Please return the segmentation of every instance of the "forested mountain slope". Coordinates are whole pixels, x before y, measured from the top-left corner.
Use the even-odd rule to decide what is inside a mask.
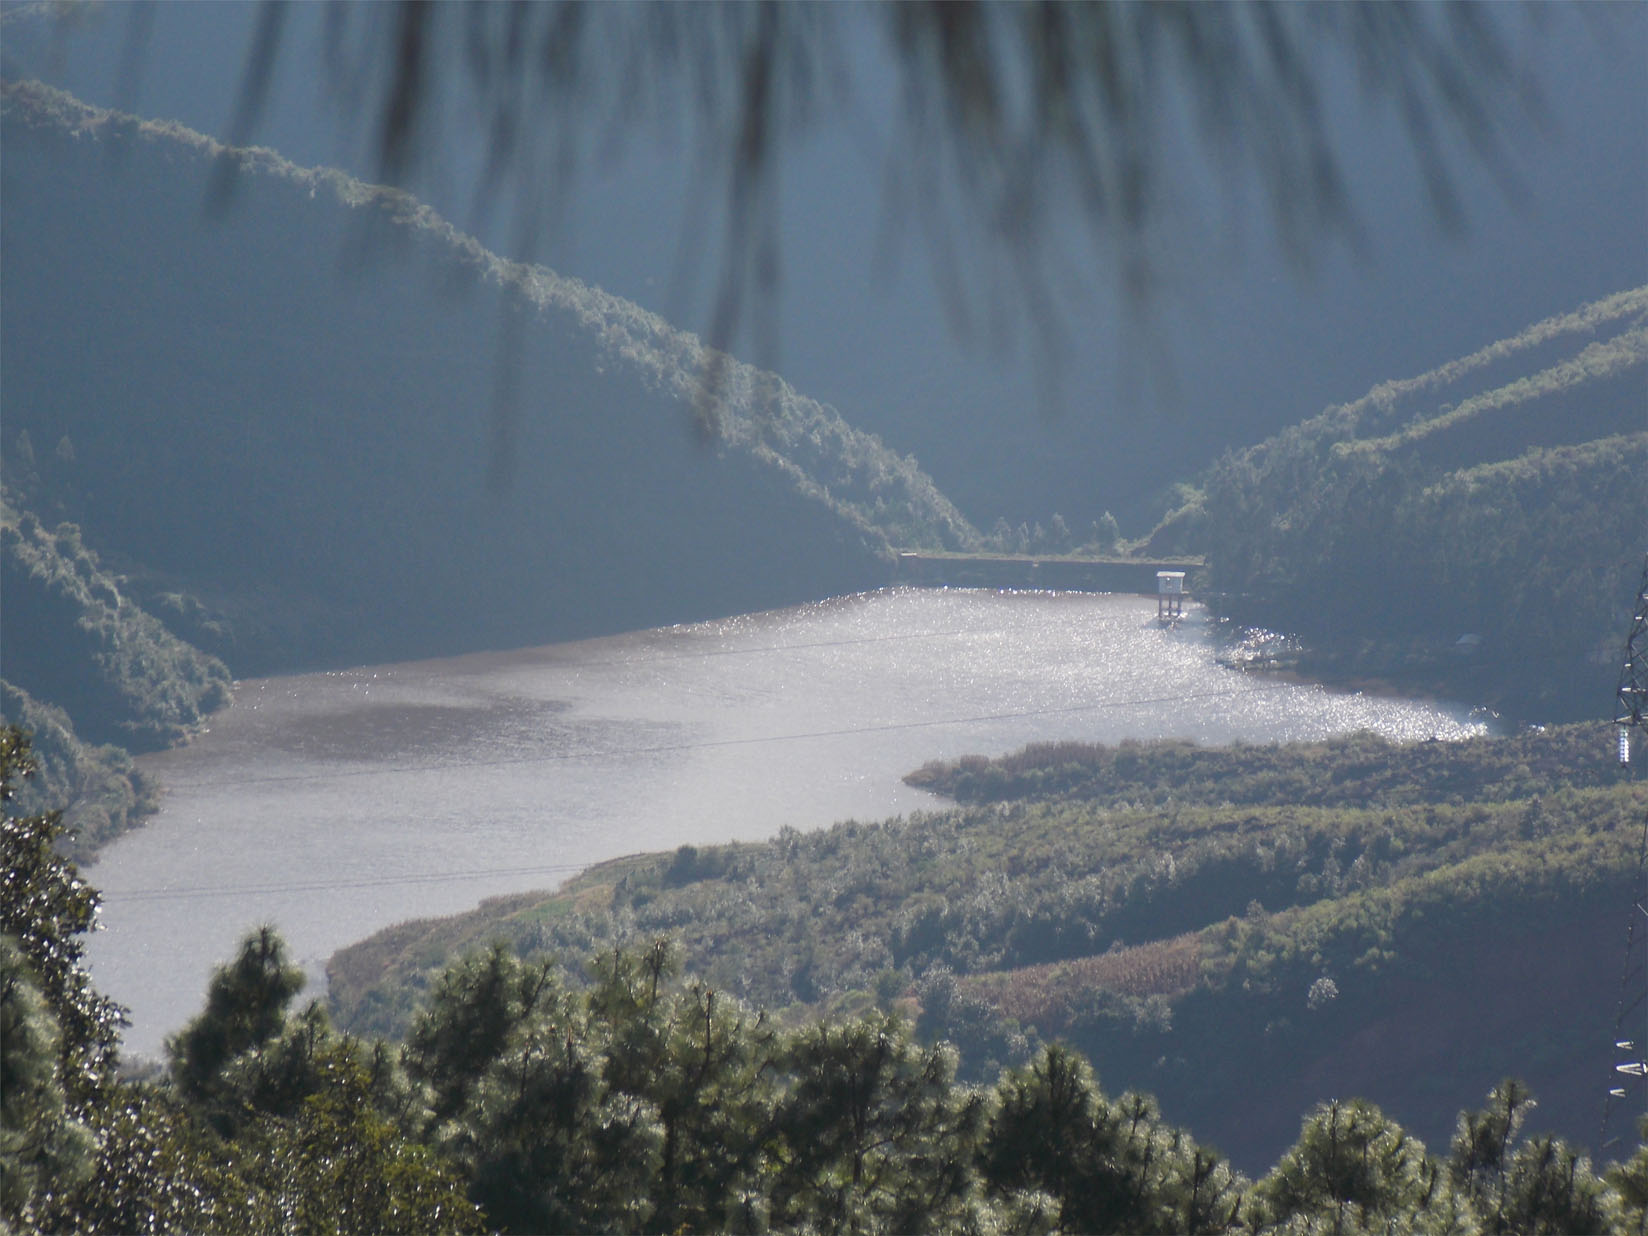
[[[330,172],[298,169],[267,150],[228,151],[198,134],[93,109],[43,86],[10,84],[4,90],[4,353],[7,453],[25,432],[55,471],[40,505],[79,524],[87,541],[140,587],[155,579],[194,595],[231,633],[235,673],[519,645],[768,607],[882,582],[889,544],[965,547],[976,534],[917,467],[772,376],[719,356],[635,306],[544,270],[502,262],[408,197]]]
[[[207,714],[229,701],[230,676],[223,662],[182,640],[130,596],[83,543],[78,528],[66,523],[49,530],[29,511],[19,512],[0,498],[0,584],[5,600],[4,674],[80,719],[79,729],[92,741],[117,743],[138,750],[154,750],[184,738]]]
[[[1545,720],[1595,715],[1611,691],[1648,527],[1648,288],[1636,288],[1557,316],[1413,380],[1384,383],[1355,402],[1332,408],[1252,448],[1227,456],[1204,477],[1199,495],[1157,532],[1161,540],[1189,534],[1208,553],[1210,584],[1221,610],[1236,621],[1300,634],[1315,653],[1310,669],[1380,674],[1429,685]]]
[[[557,892],[502,899],[456,919],[400,925],[336,955],[329,967],[332,1004],[346,1027],[396,1032],[449,958],[500,937],[520,953],[576,960],[611,945],[672,936],[700,977],[786,1019],[880,1007],[913,1014],[922,1035],[958,1044],[965,1075],[982,1079],[1029,1058],[1038,1041],[1062,1040],[1083,1050],[1107,1086],[1152,1091],[1168,1115],[1257,1171],[1297,1135],[1297,1113],[1321,1099],[1357,1095],[1376,1102],[1429,1142],[1446,1141],[1459,1108],[1506,1076],[1521,1076],[1543,1097],[1542,1126],[1590,1140],[1607,1082],[1623,924],[1636,892],[1644,794],[1613,765],[1606,727],[1592,724],[1449,744],[1393,745],[1369,735],[1277,747],[1203,748],[1180,742],[1036,748],[1009,758],[925,768],[919,780],[982,804],[746,844],[627,858],[592,869]]]
[[[16,791],[25,810],[61,809],[65,814],[64,850],[82,859],[155,808],[156,788],[136,770],[128,750],[151,751],[184,739],[229,698],[230,674],[223,661],[181,638],[147,608],[152,604],[190,635],[198,635],[187,620],[199,607],[176,593],[141,599],[84,545],[79,528],[68,522],[47,529],[33,512],[16,508],[10,487],[0,486],[0,604],[4,614],[0,639],[0,715],[32,734],[38,770]],[[39,479],[26,448],[7,461],[7,471],[31,485]]]
[[[1427,1144],[1365,1099],[1332,1098],[1302,1113],[1295,1140],[1256,1180],[1189,1131],[1171,1124],[1148,1093],[1105,1091],[1080,1055],[1051,1044],[978,1086],[959,1082],[951,1046],[915,1042],[907,1017],[883,1011],[784,1025],[682,969],[667,939],[588,955],[582,983],[567,984],[556,959],[518,960],[502,944],[458,958],[435,972],[400,1044],[338,1032],[319,1003],[295,1005],[304,976],[273,927],[254,928],[212,976],[204,1008],[168,1044],[169,1068],[137,1077],[120,1068],[120,1012],[90,981],[82,938],[95,922],[97,892],[54,851],[55,816],[12,814],[12,788],[32,763],[26,739],[0,727],[0,876],[22,895],[0,899],[0,960],[6,1012],[5,1137],[0,1140],[0,1224],[8,1231],[689,1232],[1294,1234],[1307,1232],[1560,1233],[1642,1232],[1648,1200],[1648,1149],[1619,1138],[1606,1165],[1548,1133],[1527,1087],[1507,1080],[1456,1117],[1450,1142]],[[923,990],[930,1009],[955,1006],[953,981]],[[693,866],[682,853],[670,874],[690,880]]]
[[[58,840],[63,853],[82,862],[91,857],[99,845],[138,823],[158,805],[158,788],[153,780],[138,771],[129,752],[116,744],[87,744],[76,732],[67,714],[60,708],[40,702],[0,678],[0,716],[30,733],[36,772],[14,791],[19,810],[33,814],[61,810],[64,829]]]

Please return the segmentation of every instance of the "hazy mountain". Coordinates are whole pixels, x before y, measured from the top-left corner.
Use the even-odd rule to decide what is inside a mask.
[[[5,87],[3,352],[8,456],[24,433],[53,459],[49,501],[141,592],[193,594],[223,634],[236,673],[343,660],[373,660],[533,643],[758,609],[882,583],[893,544],[966,547],[977,534],[917,467],[773,376],[706,353],[697,340],[628,303],[544,269],[503,262],[410,198],[333,172],[298,169],[267,150],[230,151],[190,131],[101,111],[48,88],[26,83]]]
[[[1164,117],[1160,171],[1186,193],[1159,222],[1163,284],[1142,323],[1117,299],[1115,267],[1090,251],[1085,208],[1057,219],[1057,316],[1069,343],[1055,374],[1040,364],[1032,324],[1010,314],[1006,337],[952,330],[944,288],[950,279],[981,289],[1009,256],[1001,247],[937,244],[964,220],[945,216],[943,203],[901,204],[892,187],[927,151],[899,141],[902,77],[879,36],[896,10],[868,4],[838,12],[858,114],[823,112],[784,148],[776,320],[751,320],[741,348],[772,331],[771,368],[920,462],[977,526],[1063,517],[1079,529],[1108,509],[1135,535],[1160,513],[1164,485],[1389,377],[1421,373],[1553,312],[1648,280],[1648,112],[1642,105],[1648,50],[1648,8],[1638,5],[1507,5],[1473,8],[1516,72],[1517,100],[1495,99],[1517,117],[1499,159],[1484,159],[1465,135],[1442,125],[1431,156],[1457,192],[1458,227],[1440,221],[1405,129],[1403,92],[1370,89],[1351,57],[1323,75],[1313,109],[1342,158],[1349,201],[1359,221],[1355,243],[1324,243],[1307,266],[1276,244],[1259,185],[1219,190],[1219,170]],[[576,135],[588,156],[576,176],[546,157],[537,184],[554,225],[522,230],[509,192],[480,193],[488,131],[455,90],[421,174],[404,185],[501,255],[538,259],[695,330],[708,327],[729,231],[718,176],[691,134],[692,105],[663,127],[640,122]],[[218,137],[233,131],[262,5],[10,5],[6,8],[5,74],[46,80],[96,104],[172,119]],[[359,63],[354,42],[339,57],[330,5],[285,6],[284,37],[255,137],[298,163],[377,176],[376,129],[331,80]],[[572,66],[597,94],[624,80],[621,48]],[[459,39],[426,49],[435,69],[467,81],[470,49]],[[366,5],[354,24],[388,20],[389,11]],[[1040,394],[1051,379],[1063,388],[1052,407]],[[1180,82],[1188,106],[1206,80]]]

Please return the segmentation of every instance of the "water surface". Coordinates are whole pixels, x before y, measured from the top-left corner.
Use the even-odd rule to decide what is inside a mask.
[[[1037,740],[1180,736],[1206,743],[1307,739],[1365,727],[1403,741],[1480,732],[1464,708],[1344,693],[1245,674],[1218,665],[1205,614],[1193,606],[1172,630],[1157,625],[1154,599],[1111,595],[891,589],[767,613],[512,652],[245,682],[205,735],[188,747],[138,761],[167,788],[160,814],[107,849],[89,876],[105,893],[104,927],[88,948],[97,985],[133,1010],[127,1050],[148,1054],[199,1008],[207,977],[251,925],[273,922],[313,976],[334,950],[398,920],[467,910],[487,896],[551,886],[592,862],[640,851],[771,836],[785,825],[808,830],[846,818],[880,818],[938,804],[900,778],[929,759],[1004,752]]]

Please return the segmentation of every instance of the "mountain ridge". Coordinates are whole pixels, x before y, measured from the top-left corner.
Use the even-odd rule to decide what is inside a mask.
[[[109,113],[37,83],[6,83],[0,96],[8,129],[7,252],[23,255],[8,272],[8,431],[71,439],[82,476],[65,510],[104,553],[220,589],[261,578],[332,601],[345,625],[386,627],[387,610],[428,594],[407,582],[412,573],[453,574],[513,617],[490,634],[448,626],[382,650],[385,657],[537,642],[760,608],[881,583],[894,544],[966,549],[978,534],[917,466],[775,376],[719,354],[640,307],[553,272],[500,259],[410,196],[326,169],[300,169],[265,149],[233,150],[180,126]],[[210,489],[219,516],[269,556],[252,567],[197,519],[147,527],[143,471]],[[421,297],[413,312],[324,287],[330,268],[309,250],[348,254],[389,246],[395,259],[372,269],[387,285],[377,301]],[[550,603],[529,616],[490,575],[545,567],[563,573],[559,621]],[[126,372],[126,390],[84,376],[44,336],[83,331]],[[476,540],[504,537],[528,562],[468,544],[417,518],[422,497],[482,526]],[[681,527],[703,513],[708,549],[694,565],[730,586],[719,604],[710,583],[660,560],[687,554]],[[175,259],[163,273],[95,230],[103,219]],[[304,663],[296,631],[284,631],[269,656],[240,656],[260,672]],[[304,580],[281,543],[309,535],[309,555],[340,595]],[[330,507],[331,535],[321,535],[287,493],[302,486]],[[651,603],[596,576],[659,572]],[[379,656],[370,639],[334,638],[322,658]],[[63,260],[50,274],[78,282],[71,293],[47,290],[42,244]],[[337,451],[354,446],[374,480],[334,466]],[[235,508],[262,501],[287,518],[256,519]],[[191,202],[215,216],[202,224],[174,217]],[[375,593],[346,561],[350,556],[395,597]],[[117,176],[118,208],[90,199]],[[233,466],[241,486],[215,485],[210,470]],[[761,562],[750,572],[735,569],[745,541]],[[423,264],[434,270],[433,290],[401,267]],[[349,315],[381,317],[387,330],[375,336]],[[175,308],[181,341],[156,322]],[[245,359],[249,378],[231,373],[226,353]],[[100,268],[93,274],[68,269],[71,254]],[[330,552],[338,534],[354,537],[348,554]],[[660,545],[629,531],[645,521]],[[128,302],[97,285],[120,282]],[[170,435],[165,450],[137,438]],[[350,493],[369,488],[380,509]],[[394,480],[423,494],[390,493]],[[238,297],[221,283],[245,280]],[[315,203],[302,219],[288,207]],[[659,501],[637,501],[650,484]]]
[[[1236,625],[1290,633],[1305,646],[1295,664],[1305,673],[1340,681],[1372,678],[1481,703],[1531,722],[1591,717],[1608,697],[1643,546],[1642,512],[1648,499],[1648,289],[1639,286],[1551,317],[1415,378],[1378,384],[1360,399],[1332,407],[1215,464],[1147,542],[1155,549],[1190,540],[1205,550],[1210,565],[1205,584],[1220,615]]]
[[[325,168],[303,169],[265,148],[232,149],[182,126],[99,109],[37,82],[0,82],[5,145],[0,357],[7,380],[0,477],[4,492],[8,717],[33,721],[54,752],[30,793],[85,817],[82,854],[153,807],[151,789],[102,790],[84,769],[107,766],[109,785],[130,781],[115,741],[142,750],[186,739],[238,677],[521,646],[759,610],[877,586],[891,577],[894,544],[965,549],[978,534],[917,466],[779,378],[717,353],[652,313],[577,280],[497,257],[412,196]]]

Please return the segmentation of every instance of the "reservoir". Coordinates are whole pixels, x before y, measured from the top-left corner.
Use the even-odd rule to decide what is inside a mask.
[[[1170,629],[1157,624],[1154,597],[896,587],[778,611],[517,651],[246,682],[192,745],[138,761],[166,790],[159,815],[106,849],[87,877],[104,892],[103,927],[87,946],[96,985],[131,1010],[127,1053],[158,1055],[165,1036],[198,1012],[211,967],[227,959],[247,928],[272,922],[314,979],[333,951],[395,921],[464,911],[488,896],[553,886],[589,864],[630,853],[771,836],[784,826],[812,830],[846,818],[877,819],[941,804],[900,779],[927,760],[1005,752],[1037,740],[1185,737],[1204,743],[1290,741],[1367,728],[1397,740],[1452,739],[1483,731],[1465,707],[1338,693],[1221,666],[1206,613],[1194,606]]]

